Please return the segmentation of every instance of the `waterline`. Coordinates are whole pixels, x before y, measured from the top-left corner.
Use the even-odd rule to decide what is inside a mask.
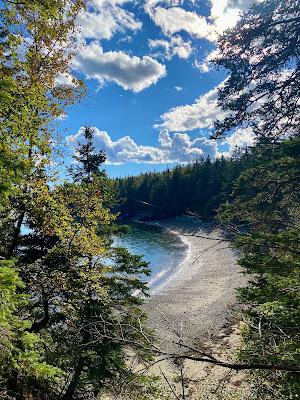
[[[118,236],[115,240],[115,245],[124,247],[133,254],[142,255],[144,256],[145,261],[149,262],[149,267],[151,271],[151,275],[148,279],[148,283],[151,293],[158,290],[161,285],[173,275],[177,270],[186,258],[188,254],[189,247],[183,237],[177,232],[169,229],[157,223],[146,223],[134,221],[128,224],[130,228],[130,232]]]

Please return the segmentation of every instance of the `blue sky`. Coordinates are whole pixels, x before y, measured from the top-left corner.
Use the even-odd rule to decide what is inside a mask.
[[[240,12],[249,6],[250,0],[138,0],[91,0],[86,11],[78,18],[79,33],[78,38],[80,45],[72,61],[69,73],[59,77],[58,83],[70,84],[72,75],[84,80],[88,89],[87,95],[77,104],[67,109],[65,117],[59,123],[61,131],[71,149],[82,137],[82,127],[86,124],[95,128],[95,145],[97,149],[104,149],[107,154],[106,168],[111,176],[134,174],[151,170],[162,170],[177,163],[192,161],[202,156],[218,157],[222,154],[228,157],[236,145],[241,146],[252,142],[253,138],[250,131],[238,131],[224,141],[217,143],[209,140],[209,134],[214,120],[225,116],[217,105],[217,88],[226,77],[226,71],[216,71],[208,61],[215,53],[217,35],[236,23]]]

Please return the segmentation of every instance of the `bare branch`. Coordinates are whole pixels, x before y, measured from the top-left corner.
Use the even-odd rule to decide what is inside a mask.
[[[159,365],[159,369],[166,382],[167,383],[175,398],[175,399],[180,400],[180,399],[177,395],[167,377],[164,373],[160,366]]]

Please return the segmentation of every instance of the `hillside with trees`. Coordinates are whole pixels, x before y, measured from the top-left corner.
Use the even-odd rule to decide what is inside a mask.
[[[155,219],[159,219],[172,216],[189,214],[193,214],[205,219],[214,217],[220,205],[229,199],[235,182],[240,174],[250,162],[251,157],[247,150],[229,159],[222,158],[212,161],[208,158],[199,160],[187,165],[178,165],[172,169],[168,169],[160,173],[149,173],[123,178],[117,178],[114,182],[115,188],[121,203],[116,209],[124,217],[130,218]]]
[[[256,137],[255,146],[226,159],[203,159],[162,172],[111,180],[104,171],[105,154],[95,149],[92,130],[87,126],[84,131],[85,143],[79,143],[67,169],[60,165],[56,150],[61,144],[56,134],[56,123],[67,107],[84,95],[84,84],[75,78],[71,86],[56,82],[59,75],[67,72],[76,44],[76,16],[86,6],[82,0],[3,0],[1,4],[0,73],[0,400],[96,400],[115,393],[137,400],[187,399],[184,393],[179,398],[173,390],[167,396],[156,378],[143,373],[158,354],[179,364],[185,360],[222,366],[230,371],[244,370],[248,386],[247,400],[289,400],[298,398],[300,385],[300,288],[299,283],[300,261],[300,142],[299,138],[300,52],[300,0],[264,0],[253,4],[234,27],[219,37],[215,65],[227,71],[229,77],[219,91],[219,104],[227,114],[224,120],[216,121],[213,136],[216,140],[240,129],[251,129]],[[240,251],[239,263],[248,278],[248,285],[239,291],[242,342],[238,353],[227,361],[217,359],[204,349],[185,348],[180,342],[181,354],[172,354],[157,348],[153,332],[148,327],[142,305],[149,293],[146,278],[150,272],[144,258],[113,245],[113,236],[118,230],[118,213],[131,216],[144,212],[152,218],[182,214],[193,214],[201,218],[213,218],[230,233],[230,244]],[[134,374],[128,361],[133,354],[138,365],[146,366],[142,373]],[[56,178],[63,168],[64,179]]]

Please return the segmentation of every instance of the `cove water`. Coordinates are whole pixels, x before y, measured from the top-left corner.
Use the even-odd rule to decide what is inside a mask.
[[[164,282],[175,270],[178,265],[185,259],[187,252],[187,245],[181,240],[179,236],[173,233],[168,230],[157,225],[134,222],[127,224],[131,230],[115,238],[114,243],[117,246],[124,247],[133,254],[138,255],[144,255],[143,259],[150,263],[149,267],[151,271],[151,275],[148,279],[150,289],[158,288],[160,284]]]

